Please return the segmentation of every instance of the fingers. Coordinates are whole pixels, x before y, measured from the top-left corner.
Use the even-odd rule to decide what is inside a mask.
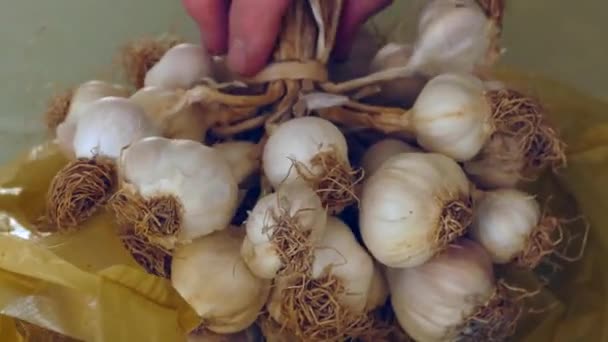
[[[229,19],[229,33],[228,64],[230,68],[236,72],[249,77],[261,70],[267,63],[272,53],[280,30],[283,17],[291,0],[233,0],[230,10]]]
[[[199,27],[204,45],[211,53],[216,55],[223,54],[227,51],[228,31],[228,14],[229,0],[182,0],[184,6],[189,14]]]
[[[336,39],[336,46],[333,52],[335,58],[340,59],[345,59],[347,58],[355,37],[362,24],[369,18],[392,3],[392,0],[345,0],[343,12],[341,16]]]

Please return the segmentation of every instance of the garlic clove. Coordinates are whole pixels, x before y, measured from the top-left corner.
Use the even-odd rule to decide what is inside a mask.
[[[146,75],[144,85],[172,89],[189,89],[204,78],[212,76],[212,62],[210,57],[204,48],[197,45],[184,43],[175,46],[168,50],[158,63],[151,68]]]

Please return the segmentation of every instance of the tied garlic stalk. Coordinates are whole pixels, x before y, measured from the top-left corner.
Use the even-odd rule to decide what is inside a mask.
[[[73,152],[76,159],[60,170],[51,183],[47,196],[46,218],[51,230],[65,231],[75,229],[83,222],[94,214],[108,200],[115,190],[117,184],[116,165],[117,160],[123,148],[140,139],[158,134],[157,128],[147,119],[142,109],[127,99],[115,97],[105,97],[85,106],[86,112],[65,123],[73,126],[73,132],[70,137],[63,140],[65,148]],[[77,112],[83,113],[81,109]]]
[[[234,177],[228,164],[219,152],[202,144],[187,140],[174,140],[158,137],[139,140],[123,150],[119,162],[120,176],[120,189],[109,201],[121,231],[120,235],[125,246],[148,272],[162,276],[170,276],[167,272],[167,263],[172,252],[176,245],[187,243],[195,239],[226,228],[230,222],[236,210],[238,198],[238,181]]]
[[[364,243],[375,258],[385,266],[403,268],[421,265],[440,252],[465,232],[472,219],[471,201],[469,183],[464,173],[456,162],[449,158],[439,154],[425,153],[403,153],[394,156],[386,161],[363,185],[359,220],[360,228]]]
[[[281,185],[296,182],[306,183],[314,189],[320,197],[324,206],[332,213],[338,213],[355,200],[354,187],[360,180],[359,172],[353,170],[348,159],[348,149],[345,137],[335,125],[324,119],[310,116],[290,120],[282,124],[272,132],[266,143],[263,154],[263,166],[264,174],[275,189]]]
[[[413,75],[385,82],[380,83],[381,91],[373,98],[382,104],[402,106],[408,108],[414,103],[416,98],[430,77],[417,73],[413,73]],[[407,66],[414,50],[413,46],[409,45],[402,45],[395,43],[388,43],[377,52],[370,64],[369,70],[373,73],[394,68]]]
[[[415,268],[397,269],[388,269],[387,275],[391,296],[391,302],[396,316],[402,328],[416,341],[453,341],[458,340],[491,341],[503,340],[513,333],[521,312],[520,302],[511,297],[504,284],[495,282],[490,258],[480,246],[469,240],[463,240],[451,245],[442,253],[428,262]]]
[[[532,269],[539,265],[545,256],[552,254],[563,239],[563,234],[560,220],[554,217],[542,215],[539,205],[534,196],[515,189],[503,189],[484,193],[478,202],[471,230],[472,237],[484,247],[491,257],[494,263],[503,264],[513,262],[519,266]]]
[[[206,329],[219,334],[229,334],[239,332],[252,325],[256,320],[268,297],[271,285],[270,281],[257,278],[251,273],[242,259],[239,252],[243,239],[243,231],[236,227],[229,228],[197,239],[190,243],[177,248],[173,257],[171,283],[177,291],[202,319],[202,328]]]
[[[374,264],[372,259],[358,243],[349,227],[337,218],[330,217],[323,237],[316,246],[314,253],[314,261],[308,275],[301,277],[293,277],[277,278],[267,306],[270,316],[300,340],[313,341],[342,340],[367,336],[371,336],[375,333],[373,320],[366,310],[374,276]]]
[[[396,155],[402,153],[417,152],[421,152],[420,150],[406,143],[396,139],[384,139],[368,147],[361,160],[361,166],[364,171],[365,178],[368,178],[387,160]]]
[[[325,230],[327,215],[321,204],[320,198],[307,185],[296,183],[283,185],[275,192],[260,199],[250,213],[246,222],[247,235],[244,240],[241,252],[243,258],[253,273],[257,276],[264,279],[272,279],[279,275],[285,276],[304,273],[310,266],[314,245],[322,238]]]

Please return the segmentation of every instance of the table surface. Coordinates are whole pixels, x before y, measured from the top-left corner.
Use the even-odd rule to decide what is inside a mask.
[[[5,28],[0,31],[0,45],[2,49],[0,68],[1,89],[0,96],[0,163],[5,162],[20,152],[46,138],[41,116],[47,100],[58,89],[95,78],[106,78],[113,73],[112,62],[118,47],[128,40],[146,35],[155,35],[169,30],[180,33],[195,41],[197,36],[193,26],[179,5],[181,1],[111,0],[55,0],[51,1],[29,0],[0,0],[0,21]],[[608,21],[603,16],[608,10],[608,2],[603,0],[533,0],[509,0],[509,10],[505,22],[505,45],[508,49],[504,62],[522,69],[538,72],[573,85],[589,93],[608,100],[608,69],[604,64],[608,59],[608,45],[604,36],[608,29]],[[390,40],[411,41],[414,33],[415,15],[423,0],[396,0],[393,8],[380,14],[375,20],[380,28],[393,30]]]

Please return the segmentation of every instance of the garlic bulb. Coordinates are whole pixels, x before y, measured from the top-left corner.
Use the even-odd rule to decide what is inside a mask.
[[[391,104],[409,107],[414,103],[416,98],[428,80],[428,77],[414,72],[411,76],[388,81],[381,83],[381,92],[375,97],[384,105]],[[369,69],[372,73],[399,67],[404,67],[408,66],[413,51],[413,46],[394,43],[389,43],[379,50],[371,62]]]
[[[267,306],[270,315],[275,321],[285,325],[287,329],[303,340],[312,340],[311,336],[330,336],[336,340],[349,337],[350,330],[366,321],[366,305],[374,274],[373,260],[357,241],[349,227],[337,218],[329,217],[324,235],[315,248],[312,271],[308,280],[283,278],[277,280],[271,294]]]
[[[317,117],[308,116],[290,120],[280,125],[270,136],[264,148],[263,155],[263,170],[269,181],[276,190],[281,184],[297,182],[306,183],[313,187],[321,196],[323,204],[327,206],[332,213],[337,213],[354,200],[352,189],[356,180],[356,174],[352,171],[348,157],[348,150],[346,140],[344,136],[337,127],[327,120]]]
[[[175,239],[183,243],[225,228],[230,222],[235,212],[238,198],[238,187],[228,164],[216,150],[189,140],[173,140],[157,137],[139,140],[124,150],[121,156],[119,165],[123,178],[123,194],[129,194],[131,199],[141,196],[140,202],[164,199],[180,209],[171,214],[171,218],[165,217],[166,221],[175,220],[176,230],[167,235],[169,239],[165,248],[171,248]],[[122,210],[127,203],[121,203],[117,209]]]
[[[520,147],[520,145],[515,138],[507,135],[498,134],[494,134],[483,149],[481,150],[480,154],[473,159],[465,162],[463,167],[465,171],[475,184],[485,189],[508,188],[514,188],[522,178],[522,173],[525,167],[525,157]]]
[[[469,224],[472,216],[469,183],[464,173],[456,162],[446,156],[430,153],[403,153],[395,156],[385,162],[364,184],[361,198],[359,224],[364,243],[378,261],[390,267],[413,267],[424,263],[451,243],[454,239],[463,234]]]
[[[78,229],[80,224],[96,213],[100,206],[106,203],[115,190],[117,181],[117,169],[116,160],[125,147],[145,137],[158,135],[157,128],[149,121],[141,108],[127,99],[115,97],[105,97],[86,106],[86,115],[71,123],[70,134],[62,135],[62,149],[75,158],[55,175],[47,193],[46,216],[48,224],[59,231]]]
[[[389,296],[389,290],[387,281],[385,277],[383,266],[379,264],[375,263],[373,272],[372,279],[367,297],[367,301],[365,309],[366,312],[369,312],[381,307],[385,304]]]
[[[499,32],[495,22],[488,18],[475,0],[432,0],[427,3],[420,16],[418,28],[418,34],[409,63],[411,68],[432,76],[448,72],[462,72],[469,73],[474,71],[476,67],[489,65],[493,63],[493,50]]]
[[[452,341],[457,340],[467,327],[467,323],[475,318],[476,310],[490,302],[496,291],[491,261],[485,251],[477,244],[468,240],[462,240],[457,244],[448,246],[445,251],[428,262],[415,268],[397,269],[387,269],[387,277],[391,294],[391,302],[396,316],[402,328],[416,341]],[[483,335],[473,340],[484,341],[488,337]]]
[[[167,51],[157,64],[152,67],[146,75],[144,82],[144,86],[153,86],[170,89],[189,89],[204,78],[212,76],[212,62],[210,57],[204,48],[200,46],[192,44],[178,44]]]
[[[105,97],[87,106],[87,114],[76,123],[73,141],[73,150],[77,158],[92,158],[96,156],[102,156],[117,160],[122,150],[134,142],[145,137],[158,135],[158,129],[147,118],[142,108],[127,99],[115,97]]]
[[[229,164],[235,178],[239,183],[241,182],[259,170],[261,162],[261,154],[260,147],[255,143],[244,141],[233,141],[229,142],[219,143],[211,146],[220,153]]]
[[[310,252],[310,247],[305,243],[314,244],[321,239],[325,230],[327,215],[321,204],[319,197],[306,185],[295,183],[282,186],[275,192],[260,199],[250,213],[246,222],[247,235],[244,241],[241,252],[245,261],[256,276],[266,279],[274,279],[281,270],[288,273],[293,272],[300,272],[300,264],[307,262],[306,257]],[[291,250],[281,250],[288,242],[293,242],[287,246]],[[294,245],[295,242],[303,245]]]
[[[70,105],[63,121],[56,128],[56,132],[57,142],[62,151],[69,157],[73,157],[73,150],[71,146],[75,132],[75,127],[78,119],[88,113],[86,107],[100,99],[106,97],[124,97],[128,96],[128,90],[122,86],[101,81],[94,80],[83,83],[74,91],[70,101]]]
[[[478,202],[471,230],[471,236],[486,249],[495,263],[503,264],[515,261],[520,265],[532,268],[538,265],[544,256],[551,253],[555,245],[551,237],[553,232],[556,228],[557,220],[550,218],[542,218],[539,204],[533,196],[521,191],[513,189],[502,189],[485,193]]]
[[[151,86],[142,88],[132,95],[130,99],[142,107],[150,119],[158,126],[162,128],[164,137],[178,139],[187,139],[196,141],[200,141],[204,139],[209,125],[206,119],[203,107],[199,106],[184,106],[179,112],[173,112],[172,108],[181,100],[181,96],[174,90]]]
[[[439,75],[427,83],[417,99],[412,110],[412,120],[416,133],[418,142],[424,149],[444,154],[459,161],[465,161],[474,157],[481,149],[494,131],[490,105],[484,95],[485,88],[482,82],[473,76],[451,73]]]
[[[235,333],[243,330],[254,323],[268,296],[271,285],[269,281],[257,278],[251,273],[242,259],[239,252],[243,239],[243,234],[235,226],[195,240],[189,244],[177,247],[173,257],[171,283],[176,290],[197,313],[201,318],[206,329],[219,334]]]
[[[364,312],[374,273],[374,264],[371,257],[357,241],[350,228],[342,221],[334,217],[328,217],[324,236],[319,242],[315,250],[312,274],[313,278],[321,278],[329,274],[341,280],[345,291],[336,298],[352,312]]]
[[[384,139],[369,147],[364,154],[361,161],[361,165],[364,171],[365,176],[369,177],[381,166],[383,162],[389,159],[393,156],[401,153],[414,152],[420,152],[420,150],[400,140],[394,139]]]
[[[129,93],[125,87],[119,85],[97,80],[93,80],[81,84],[75,91],[71,100],[68,114],[66,120],[74,122],[87,113],[84,109],[93,102],[105,97],[127,97]]]
[[[208,330],[198,331],[193,332],[188,334],[186,342],[260,342],[260,334],[257,328],[254,326],[242,331],[236,333],[228,334],[220,334],[214,333]]]

